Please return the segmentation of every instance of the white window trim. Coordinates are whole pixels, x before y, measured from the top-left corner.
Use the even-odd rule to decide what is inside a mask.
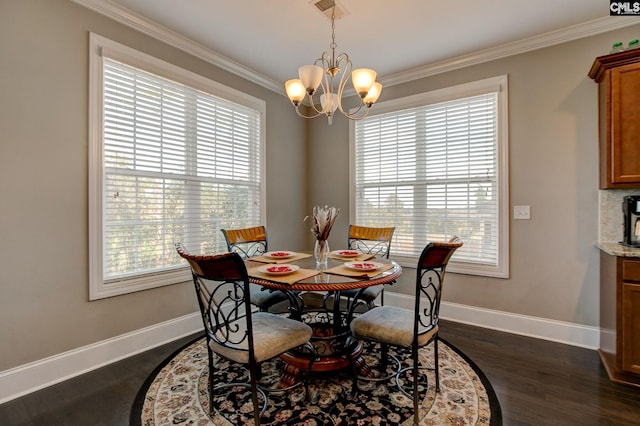
[[[508,101],[508,75],[504,75],[486,79],[378,103],[373,108],[368,116],[372,116],[442,102],[479,95],[492,91],[498,92],[498,141],[497,146],[498,226],[498,249],[497,266],[493,267],[465,262],[456,261],[454,257],[449,263],[447,271],[452,272],[473,275],[502,278],[509,278],[509,257],[510,247],[509,226],[510,222],[509,209],[509,204]],[[355,174],[355,122],[350,121],[350,222],[355,222],[356,201]],[[394,256],[392,251],[392,257],[403,266],[415,268],[418,260],[418,256]]]
[[[103,192],[103,127],[102,110],[103,100],[102,95],[103,79],[102,58],[104,53],[111,58],[171,80],[176,81],[207,93],[251,108],[260,112],[262,125],[260,137],[261,185],[261,222],[266,224],[266,163],[265,159],[266,141],[266,101],[254,97],[224,85],[93,33],[89,35],[89,92],[88,119],[89,131],[88,161],[89,239],[89,299],[94,300],[177,283],[188,281],[191,275],[186,267],[168,271],[153,273],[123,280],[105,283],[103,279],[103,238],[102,231],[103,205],[102,200]]]

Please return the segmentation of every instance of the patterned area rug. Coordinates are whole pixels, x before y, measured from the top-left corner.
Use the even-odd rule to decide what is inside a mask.
[[[244,387],[216,397],[214,403],[217,409],[215,416],[209,418],[207,353],[205,338],[200,338],[177,352],[157,368],[140,390],[131,412],[131,424],[148,426],[169,425],[214,425],[219,426],[253,424],[250,394]],[[343,374],[312,375],[309,387],[315,401],[309,403],[305,398],[304,387],[299,387],[287,393],[270,393],[269,407],[261,419],[261,425],[411,425],[413,417],[413,401],[399,391],[393,382],[359,382],[359,392],[355,398],[350,398],[352,380],[347,371]],[[476,365],[453,346],[441,340],[439,347],[440,379],[441,393],[435,393],[435,376],[433,370],[426,370],[427,380],[420,385],[421,408],[419,425],[483,425],[496,426],[502,424],[500,405],[489,382]],[[246,369],[221,359],[217,361],[221,380],[245,381],[247,377]],[[275,384],[283,362],[277,359],[263,365],[263,383],[270,376]],[[421,365],[429,366],[433,359],[432,344],[420,350]],[[379,361],[370,355],[365,361],[375,370]],[[365,347],[365,353],[374,354],[377,348]],[[409,355],[395,354],[402,360]]]

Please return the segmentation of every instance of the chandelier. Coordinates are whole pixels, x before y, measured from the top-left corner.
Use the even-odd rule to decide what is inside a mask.
[[[376,73],[373,69],[361,68],[352,70],[352,63],[346,53],[341,53],[336,56],[335,29],[335,2],[333,2],[331,18],[332,41],[330,45],[330,52],[323,52],[321,57],[315,60],[314,64],[301,66],[298,71],[299,78],[286,81],[285,88],[287,95],[295,107],[297,114],[304,118],[315,118],[323,114],[327,116],[329,124],[331,125],[335,111],[339,110],[346,118],[353,120],[358,120],[367,116],[370,108],[377,100],[381,94],[382,86],[376,79]],[[350,113],[343,108],[342,98],[350,77],[353,89],[359,96],[359,105]],[[300,104],[308,95],[311,114],[307,115],[300,111]],[[315,101],[314,95],[320,91],[320,109]]]

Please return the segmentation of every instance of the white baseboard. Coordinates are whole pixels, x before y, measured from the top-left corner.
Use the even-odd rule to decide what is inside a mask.
[[[82,347],[0,372],[0,404],[101,367],[202,330],[202,320],[199,312],[190,314]]]
[[[197,312],[125,334],[14,368],[0,372],[0,404],[131,356],[191,334],[196,333],[202,329],[200,314]],[[441,318],[481,327],[593,349],[599,347],[599,328],[498,311],[451,303],[443,302],[441,306]],[[385,304],[409,309],[413,309],[413,296],[385,292]]]
[[[447,302],[442,301],[439,315],[443,319],[520,335],[542,339],[590,349],[598,349],[600,328],[572,323],[487,309]],[[385,305],[396,306],[408,309],[413,309],[414,297],[397,293],[385,292]]]

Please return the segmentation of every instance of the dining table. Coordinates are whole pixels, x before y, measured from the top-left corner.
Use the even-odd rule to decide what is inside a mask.
[[[402,273],[402,267],[392,260],[349,250],[336,250],[330,253],[327,265],[319,265],[312,254],[285,250],[281,250],[250,258],[245,261],[250,282],[263,287],[264,291],[283,291],[287,296],[289,302],[287,308],[290,317],[308,324],[313,330],[311,341],[315,351],[313,355],[304,352],[290,351],[279,357],[286,363],[280,379],[283,386],[291,385],[311,365],[311,372],[330,372],[354,366],[360,375],[370,376],[371,372],[362,355],[363,349],[362,343],[352,338],[349,323],[360,307],[367,307],[359,297],[366,287],[393,284]],[[318,295],[322,302],[311,306],[305,302],[304,293]],[[348,299],[341,297],[341,290],[359,289],[356,295]]]

